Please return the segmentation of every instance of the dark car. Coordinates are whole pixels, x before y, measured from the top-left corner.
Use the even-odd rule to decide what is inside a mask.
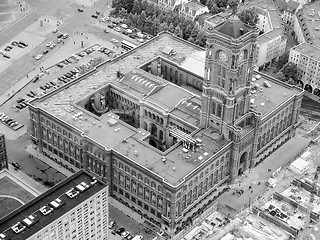
[[[26,47],[28,46],[28,44],[22,41],[21,41],[18,43]]]
[[[39,76],[37,76],[39,75],[35,76],[32,80],[33,83],[37,82],[39,80]]]
[[[120,235],[125,231],[125,228],[123,227],[121,227],[117,229],[116,232],[119,236]]]
[[[91,14],[91,17],[97,19],[98,17],[98,16],[93,14],[92,16]]]
[[[24,108],[22,106],[18,104],[19,105],[15,105],[16,108],[20,110]]]
[[[116,226],[116,222],[114,221],[110,221],[109,224],[109,229],[111,229]]]
[[[57,36],[57,38],[59,38],[63,37],[63,33],[59,33]]]
[[[46,49],[46,50],[43,51],[43,54],[46,54],[50,51]]]
[[[116,27],[112,24],[109,24],[108,26],[109,28],[113,28]]]
[[[76,9],[80,12],[83,12],[84,10],[80,8]]]
[[[18,45],[17,46],[21,48],[25,48],[26,46],[22,44],[18,43]]]
[[[18,100],[17,98],[17,103],[20,103],[26,100],[23,98],[19,98]]]
[[[10,163],[12,164],[12,166],[18,169],[20,169],[20,165],[18,163],[14,162]]]
[[[58,67],[63,68],[65,66],[61,63],[56,64]]]
[[[34,98],[34,95],[30,94],[32,93],[27,93],[26,95],[32,98]]]
[[[7,46],[6,46],[4,50],[6,51],[10,51],[13,47],[9,45]]]

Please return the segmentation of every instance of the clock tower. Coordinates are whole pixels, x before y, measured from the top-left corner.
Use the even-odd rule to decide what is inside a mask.
[[[253,65],[256,43],[258,35],[258,29],[245,25],[236,15],[232,15],[224,22],[214,27],[207,27],[206,31],[207,39],[205,66],[205,73],[203,85],[202,99],[201,128],[213,127],[227,138],[229,138],[229,130],[233,128],[237,119],[249,112],[250,95],[250,81],[252,77]]]

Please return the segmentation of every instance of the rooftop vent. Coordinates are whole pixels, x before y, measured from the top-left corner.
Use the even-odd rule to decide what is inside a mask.
[[[72,199],[73,198],[75,198],[78,194],[79,196],[79,192],[77,191],[73,188],[69,190],[66,192],[66,194],[67,196]]]
[[[200,156],[198,158],[199,161],[203,160],[203,158],[204,157]]]
[[[135,150],[134,153],[135,156],[138,156],[139,155],[137,150]]]
[[[161,162],[166,163],[166,159],[167,160],[163,155],[162,160],[163,161]]]
[[[110,119],[106,122],[111,126],[113,126],[117,124],[119,122],[115,119]]]
[[[56,199],[55,200],[50,202],[49,204],[55,209],[56,209],[60,208],[63,204],[63,201],[62,203],[61,199],[58,198]]]
[[[176,167],[172,167],[172,170],[175,171],[176,169]]]
[[[89,185],[84,182],[82,182],[75,187],[75,188],[81,192],[83,192],[90,187],[89,186]]]
[[[10,228],[16,233],[19,233],[23,231],[26,227],[27,226],[25,226],[20,222],[17,223]]]
[[[31,215],[26,218],[22,220],[24,221],[22,221],[25,225],[29,227],[35,223],[36,222],[35,217],[37,216],[33,215]]]
[[[46,216],[46,215],[50,214],[53,210],[54,209],[50,207],[46,205],[44,206],[43,207],[39,209],[42,214]]]
[[[94,177],[93,176],[91,183],[92,186],[96,184],[97,183],[97,179]]]

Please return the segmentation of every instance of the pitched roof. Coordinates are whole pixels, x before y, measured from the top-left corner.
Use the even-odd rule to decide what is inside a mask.
[[[233,38],[237,38],[250,31],[250,27],[249,29],[236,15],[233,15],[229,17],[224,23],[217,27],[217,31],[218,31]]]

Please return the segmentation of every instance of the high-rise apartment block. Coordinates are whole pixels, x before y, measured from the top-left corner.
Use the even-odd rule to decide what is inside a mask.
[[[0,240],[60,240],[64,239],[77,240],[104,240],[108,239],[108,188],[105,184],[94,178],[82,170],[81,170],[50,189],[46,192],[20,207],[0,220]]]

